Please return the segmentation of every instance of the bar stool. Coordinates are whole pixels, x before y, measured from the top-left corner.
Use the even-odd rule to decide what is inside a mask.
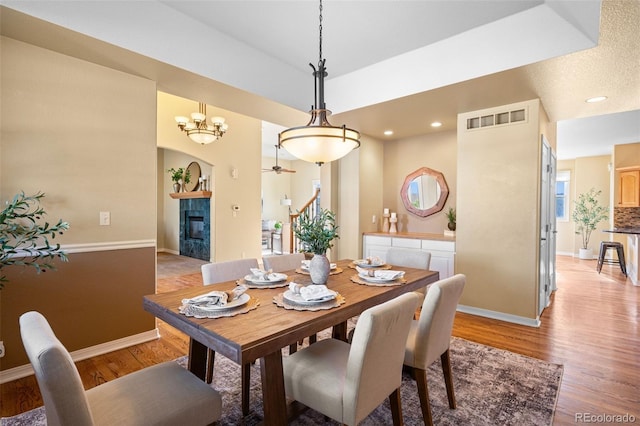
[[[597,268],[598,273],[600,273],[602,268],[603,263],[614,264],[619,264],[622,272],[626,277],[627,275],[626,266],[625,262],[624,253],[624,247],[622,243],[618,242],[602,241],[600,245],[600,249],[599,254]],[[605,259],[606,253],[608,249],[616,249],[618,259]]]

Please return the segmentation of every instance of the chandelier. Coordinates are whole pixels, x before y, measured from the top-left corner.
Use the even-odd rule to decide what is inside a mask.
[[[332,112],[326,108],[324,97],[324,77],[328,76],[325,66],[325,61],[322,57],[322,0],[320,0],[319,35],[319,60],[317,69],[310,63],[314,77],[314,104],[310,112],[311,116],[310,121],[304,126],[294,127],[279,133],[279,146],[285,148],[289,153],[302,160],[315,163],[319,165],[339,159],[360,146],[360,133],[345,126],[337,127],[330,124],[327,118]]]
[[[190,139],[203,145],[211,143],[222,137],[228,129],[228,126],[225,122],[225,118],[216,116],[210,119],[211,124],[207,124],[206,109],[206,104],[199,103],[199,112],[195,112],[191,114],[191,122],[186,116],[176,116],[175,119],[180,130],[186,132]]]

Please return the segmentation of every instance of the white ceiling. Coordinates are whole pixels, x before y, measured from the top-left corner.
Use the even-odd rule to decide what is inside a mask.
[[[323,53],[329,73],[326,92],[327,106],[334,111],[333,125],[346,124],[378,139],[388,127],[395,131],[390,140],[455,129],[456,114],[539,97],[551,119],[558,122],[558,159],[610,154],[612,143],[640,142],[640,1],[605,0],[540,1],[512,0],[375,1],[323,0]],[[0,1],[2,23],[1,34],[155,80],[161,90],[286,126],[305,124],[306,118],[299,111],[307,111],[313,102],[313,78],[308,63],[318,63],[318,4],[316,0],[284,1],[58,1]],[[598,95],[609,96],[605,103],[585,104],[585,98]],[[265,156],[273,151],[274,141],[267,138]],[[428,125],[435,119],[445,124],[436,131]],[[267,125],[264,133],[272,132],[280,127]],[[74,31],[62,30],[41,21],[49,22]]]

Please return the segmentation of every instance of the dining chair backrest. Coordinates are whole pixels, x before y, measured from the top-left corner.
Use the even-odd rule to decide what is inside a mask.
[[[173,360],[153,365],[113,379],[85,391],[78,371],[68,351],[57,338],[45,317],[39,312],[32,311],[19,316],[20,332],[23,344],[34,371],[44,402],[47,424],[54,426],[86,426],[110,424],[119,425],[168,425],[173,424],[208,425],[218,420],[222,412],[222,399],[219,393]]]
[[[359,317],[353,337],[349,353],[343,393],[343,423],[356,424],[370,413],[396,389],[401,385],[404,350],[413,314],[420,300],[415,293],[407,293],[389,301],[365,310]]]
[[[250,258],[214,263],[210,263],[202,265],[201,268],[204,285],[208,285],[223,282],[235,280],[242,278],[249,274],[251,268],[259,268],[258,260],[254,258]]]
[[[431,257],[431,253],[424,251],[406,249],[393,247],[388,250],[386,254],[386,263],[392,265],[420,269],[429,270]]]
[[[294,270],[300,267],[303,260],[305,260],[305,255],[302,253],[292,253],[288,254],[267,256],[262,257],[264,268],[266,270],[271,270],[274,272],[281,272],[290,270]]]
[[[465,285],[466,276],[462,274],[457,274],[451,277],[438,281],[431,285],[423,302],[420,317],[417,321],[417,327],[413,344],[413,361],[412,366],[425,369],[439,357],[449,348],[453,324],[458,303]]]
[[[424,251],[414,250],[392,247],[386,252],[386,263],[394,266],[407,267],[419,269],[429,270],[430,267],[431,253]],[[423,297],[426,293],[426,288],[421,288],[415,291]]]
[[[42,396],[46,412],[47,424],[51,426],[72,425],[93,425],[94,423],[88,402],[79,373],[69,353],[57,338],[45,318],[37,312],[29,312],[22,315],[19,320],[22,339],[25,350],[33,368]]]

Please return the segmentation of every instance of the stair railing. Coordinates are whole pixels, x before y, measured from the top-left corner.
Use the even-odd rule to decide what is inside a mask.
[[[303,247],[301,243],[293,231],[295,227],[299,216],[304,212],[308,213],[310,217],[315,217],[319,209],[319,205],[318,201],[320,192],[320,188],[317,188],[312,198],[303,205],[301,209],[299,209],[297,213],[290,213],[290,220],[291,226],[289,232],[290,249],[290,253],[294,253],[301,252]]]

